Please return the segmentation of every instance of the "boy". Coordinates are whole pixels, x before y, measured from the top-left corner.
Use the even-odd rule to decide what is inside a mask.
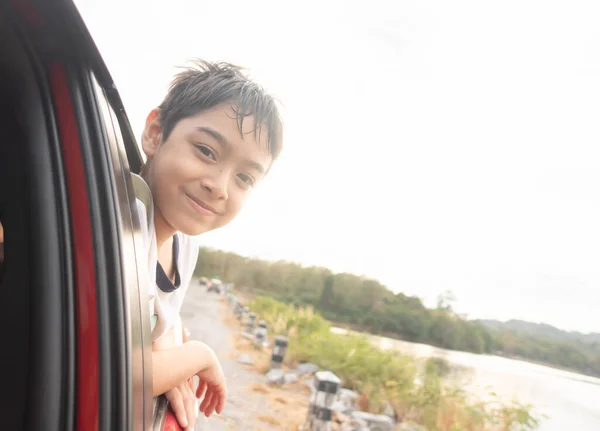
[[[192,427],[197,414],[196,399],[205,395],[199,409],[208,417],[215,411],[219,414],[225,406],[226,394],[223,372],[213,351],[206,345],[197,341],[188,341],[181,324],[179,313],[184,296],[190,282],[198,254],[198,235],[226,225],[237,215],[251,189],[259,183],[279,154],[282,142],[282,124],[275,101],[257,85],[244,76],[238,68],[229,64],[198,61],[195,68],[188,69],[176,76],[163,103],[148,115],[142,138],[142,148],[148,159],[141,173],[151,192],[151,212],[138,200],[138,209],[142,220],[149,220],[142,228],[148,249],[151,305],[156,321],[152,330],[153,348],[153,378],[154,396],[166,394],[181,426]],[[191,378],[199,376],[199,385],[193,395]]]

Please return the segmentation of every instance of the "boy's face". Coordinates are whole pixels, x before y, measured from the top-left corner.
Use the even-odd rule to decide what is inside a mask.
[[[160,223],[171,229],[190,235],[197,235],[226,225],[238,214],[249,192],[264,176],[272,161],[267,148],[266,133],[254,134],[254,117],[244,118],[242,135],[238,127],[235,113],[231,106],[227,103],[182,120],[177,123],[166,141],[162,143],[162,131],[157,111],[153,111],[148,117],[142,143],[143,150],[150,160],[146,178],[151,189],[154,201],[157,230]]]

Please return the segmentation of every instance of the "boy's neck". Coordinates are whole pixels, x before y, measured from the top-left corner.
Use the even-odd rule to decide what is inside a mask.
[[[176,231],[164,218],[158,209],[155,206],[154,217],[154,225],[157,244],[157,249],[160,250],[163,245],[171,238],[175,235]]]

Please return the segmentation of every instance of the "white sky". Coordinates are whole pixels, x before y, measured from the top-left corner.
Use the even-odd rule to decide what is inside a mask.
[[[394,290],[421,297],[431,306],[440,292],[450,288],[458,298],[456,309],[474,318],[522,319],[547,322],[566,329],[600,332],[600,4],[593,0],[503,0],[308,1],[291,3],[273,0],[185,1],[75,0],[120,90],[133,126],[139,137],[146,113],[161,101],[176,67],[195,57],[228,61],[249,67],[253,77],[284,103],[285,147],[282,157],[235,222],[223,230],[206,235],[206,244],[246,255],[320,265],[377,278]]]

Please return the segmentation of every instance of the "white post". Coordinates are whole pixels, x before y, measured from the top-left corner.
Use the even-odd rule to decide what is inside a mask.
[[[287,350],[288,344],[288,339],[283,336],[278,336],[274,338],[274,343],[271,358],[271,364],[270,368],[273,369],[277,368],[281,368],[285,354]]]
[[[256,314],[254,313],[250,313],[248,319],[246,330],[247,333],[251,334],[254,328],[255,323],[256,319]]]
[[[341,385],[341,381],[336,375],[329,371],[320,371],[315,374],[315,390],[311,397],[308,416],[307,420],[308,424],[308,428],[312,431],[330,431],[333,412],[331,408],[336,398]]]
[[[257,328],[254,331],[254,345],[257,347],[261,347],[262,349],[265,340],[267,336],[267,325],[265,321],[261,320],[258,324]]]

